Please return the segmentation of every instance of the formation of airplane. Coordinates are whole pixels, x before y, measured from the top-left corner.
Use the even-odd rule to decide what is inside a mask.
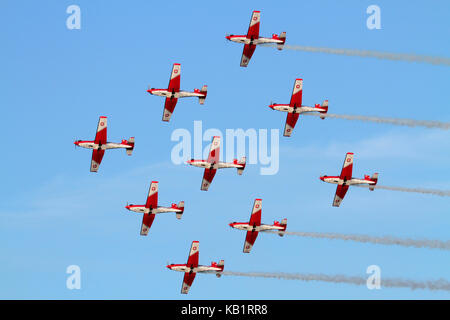
[[[287,115],[284,132],[284,136],[290,137],[296,124],[300,114],[310,112],[319,112],[321,119],[326,118],[322,114],[328,113],[328,100],[325,100],[322,105],[318,104],[315,104],[315,107],[311,107],[302,105],[302,97],[303,79],[295,79],[294,85],[292,94],[291,99],[289,104],[281,104],[271,103],[269,106],[271,109],[284,112],[287,112]]]
[[[371,178],[369,175],[365,175],[363,179],[353,178],[352,176],[353,160],[354,154],[349,152],[346,155],[340,176],[329,176],[325,175],[320,177],[322,181],[338,185],[337,187],[335,196],[333,202],[333,206],[339,207],[350,185],[354,185],[365,184],[369,185],[369,190],[373,191],[378,181],[378,173],[374,173]]]
[[[246,165],[246,157],[242,157],[240,160],[234,159],[232,163],[220,162],[220,136],[214,136],[211,145],[209,155],[207,160],[198,160],[192,159],[187,162],[188,164],[205,169],[201,186],[201,190],[207,191],[218,169],[229,168],[236,168],[239,175],[242,175],[244,169]]]
[[[230,227],[235,228],[241,230],[247,231],[243,249],[243,253],[250,253],[259,232],[274,230],[278,231],[278,236],[283,236],[285,232],[287,225],[287,219],[282,219],[281,223],[275,220],[273,225],[261,224],[262,203],[262,199],[255,199],[252,211],[249,222],[234,222],[229,224]]]
[[[181,201],[177,204],[173,203],[170,207],[166,207],[158,206],[158,181],[152,181],[149,190],[147,198],[145,205],[139,205],[127,204],[126,209],[138,213],[143,213],[143,217],[140,234],[142,236],[147,236],[150,228],[155,218],[156,214],[162,213],[175,212],[177,219],[181,219],[182,215],[184,211],[184,201]]]
[[[165,97],[165,102],[162,121],[169,122],[179,98],[190,97],[198,97],[200,105],[204,104],[207,94],[207,86],[205,85],[200,89],[196,89],[192,92],[180,90],[180,79],[181,67],[179,63],[174,62],[168,88],[162,89],[149,88],[147,92],[153,95]],[[276,44],[279,51],[283,49],[286,39],[286,32],[275,34],[270,38],[259,37],[260,11],[253,11],[247,35],[227,35],[226,39],[235,42],[244,44],[240,67],[247,67],[257,45],[268,44]],[[301,113],[318,112],[321,119],[324,119],[328,109],[328,99],[321,104],[317,104],[313,107],[302,105],[302,94],[303,80],[299,78],[295,80],[291,99],[289,104],[270,103],[269,108],[287,113],[284,136],[290,137]],[[82,140],[77,140],[73,143],[77,146],[93,150],[90,171],[97,172],[103,158],[105,150],[122,148],[126,150],[127,155],[132,155],[135,144],[134,136],[119,143],[107,142],[107,117],[100,116],[94,141]],[[156,214],[172,212],[176,214],[176,219],[181,219],[184,212],[184,200],[173,204],[169,207],[158,206],[158,181],[152,181],[148,193],[145,205],[126,204],[125,208],[130,211],[143,214],[140,235],[147,236],[155,218]],[[250,253],[258,236],[259,232],[272,231],[277,232],[280,237],[285,235],[287,224],[287,219],[282,219],[281,222],[276,221],[272,224],[261,224],[262,204],[262,199],[255,199],[249,222],[233,222],[228,225],[236,229],[246,231],[243,253]],[[186,162],[190,165],[205,169],[201,186],[201,190],[206,191],[208,190],[218,169],[229,168],[236,168],[238,174],[241,176],[246,166],[246,157],[242,157],[239,161],[235,159],[229,163],[220,161],[220,144],[222,139],[218,136],[213,136],[207,160],[198,160],[192,159]],[[224,260],[213,262],[209,265],[199,265],[199,241],[193,241],[186,264],[167,264],[168,269],[185,273],[181,290],[181,294],[187,294],[192,285],[197,273],[214,273],[219,278],[224,271]],[[347,153],[340,176],[321,176],[320,179],[325,182],[338,184],[332,206],[339,207],[350,185],[366,184],[372,192],[378,181],[378,173],[374,173],[371,178],[368,174],[362,179],[352,178],[353,159],[354,153]]]
[[[242,55],[240,65],[242,67],[247,67],[250,60],[255,50],[257,45],[273,43],[277,45],[277,50],[282,50],[286,40],[286,32],[283,32],[279,35],[273,33],[272,38],[265,38],[259,36],[260,23],[260,11],[253,11],[249,26],[248,31],[246,35],[227,35],[226,38],[227,40],[235,42],[244,44],[243,54]]]
[[[170,79],[169,84],[167,89],[160,89],[150,88],[146,91],[153,95],[161,96],[166,98],[164,108],[162,120],[168,122],[173,114],[175,107],[179,98],[190,97],[198,97],[200,105],[203,105],[205,101],[207,94],[207,86],[205,85],[200,89],[194,89],[194,92],[182,91],[180,89],[180,83],[181,65],[178,63],[174,63],[173,66]]]
[[[165,267],[169,268],[169,269],[174,271],[185,272],[184,276],[181,291],[182,294],[187,294],[194,280],[197,273],[215,273],[217,277],[221,276],[224,269],[224,260],[220,260],[218,263],[212,262],[210,266],[199,265],[199,241],[193,241],[191,247],[187,262],[186,264],[170,264]]]
[[[74,142],[75,146],[89,149],[93,149],[90,171],[93,172],[97,172],[104,156],[105,150],[122,148],[126,149],[127,155],[131,156],[134,148],[135,142],[134,136],[128,140],[124,140],[120,143],[107,142],[107,117],[103,116],[100,116],[94,141],[84,140],[77,140]]]

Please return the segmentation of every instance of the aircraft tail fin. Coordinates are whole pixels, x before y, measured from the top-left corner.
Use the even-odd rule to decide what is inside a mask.
[[[202,106],[204,104],[207,94],[207,85],[203,85],[202,89],[201,87],[200,93],[202,93],[205,95],[200,97],[199,98],[199,102]]]
[[[127,144],[132,147],[131,148],[127,148],[126,151],[127,155],[131,156],[134,149],[135,142],[135,138],[134,137],[130,137],[126,144]]]
[[[369,186],[369,190],[372,191],[374,191],[375,187],[376,183],[377,185],[378,179],[378,175],[379,175],[378,173],[374,173],[371,178],[371,180],[375,182],[375,184]]]
[[[278,50],[282,50],[284,46],[286,39],[286,32],[282,32],[278,37],[280,41],[281,39],[283,42],[279,44],[277,44],[277,48]]]
[[[246,157],[242,157],[238,163],[239,164],[243,166],[239,168],[237,168],[237,171],[238,175],[242,175],[243,172],[245,168],[246,164]]]
[[[218,271],[216,274],[216,275],[219,279],[222,275],[223,269],[224,271],[224,260],[220,260],[218,264],[217,263],[217,267],[221,268],[221,271]]]
[[[184,212],[184,201],[180,201],[177,206],[177,208],[182,210],[181,212],[177,212],[176,214],[176,218],[178,219],[182,219],[181,218]]]
[[[286,218],[282,220],[280,224],[281,227],[283,227],[283,229],[278,231],[278,235],[282,237],[283,236],[284,236],[287,225],[287,220]]]
[[[320,107],[326,110],[322,111],[320,111],[321,115],[320,116],[321,119],[326,119],[324,118],[326,117],[321,114],[326,114],[328,111],[328,100],[324,100],[323,104]]]

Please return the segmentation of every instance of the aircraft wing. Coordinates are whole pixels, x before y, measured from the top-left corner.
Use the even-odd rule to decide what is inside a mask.
[[[156,209],[158,204],[158,182],[153,180],[150,186],[146,203],[145,207],[148,209]]]
[[[199,257],[199,241],[193,241],[191,245],[190,253],[189,254],[187,263],[187,267],[192,267],[194,268],[198,267]]]
[[[178,92],[180,89],[180,81],[181,65],[177,63],[175,63],[174,65],[173,63],[173,68],[171,73],[171,77],[169,82],[168,91],[172,92],[173,91]]]
[[[263,199],[255,199],[250,219],[249,224],[252,227],[257,227],[261,225],[262,200]],[[254,230],[249,230],[247,232],[243,250],[244,253],[249,253],[258,235],[258,231]]]
[[[140,235],[143,236],[147,236],[150,228],[152,224],[155,217],[155,214],[152,214],[144,213],[141,228]]]
[[[248,30],[247,35],[247,39],[257,39],[259,38],[260,16],[260,11],[253,11]],[[255,50],[256,46],[257,45],[249,44],[245,44],[244,46],[243,53],[241,58],[241,62],[240,66],[243,67],[247,67],[248,64]]]
[[[299,117],[299,114],[297,113],[287,113],[287,116],[284,131],[284,136],[288,136],[287,137],[291,136],[292,132],[295,127],[296,124]]]
[[[302,104],[302,92],[303,80],[301,79],[295,79],[293,90],[290,102],[290,106],[293,107],[297,106],[296,107],[300,108]]]
[[[180,90],[180,81],[181,65],[177,63],[175,63],[172,70],[171,75],[169,82],[168,89],[169,94],[172,94],[172,92],[179,92]],[[163,114],[162,121],[169,121],[177,103],[177,98],[166,97],[165,104]]]
[[[220,136],[214,136],[211,144],[207,162],[213,165],[212,168],[209,168],[205,169],[202,182],[201,189],[202,190],[207,191],[216,173],[217,169],[214,168],[214,165],[218,164],[220,159]]]
[[[245,44],[244,47],[241,59],[240,67],[247,67],[250,60],[256,48],[256,46],[254,45]]]
[[[349,187],[348,185],[338,185],[337,187],[335,196],[333,202],[333,206],[338,207],[339,207]]]
[[[167,122],[170,120],[171,116],[173,113],[178,100],[179,99],[175,98],[166,97],[165,102],[162,120]]]
[[[94,149],[92,155],[91,166],[90,171],[93,172],[97,172],[99,168],[101,162],[105,152],[105,150],[102,150]]]
[[[107,142],[107,117],[103,116],[102,115],[99,119],[94,143],[97,144],[106,144]]]
[[[345,158],[340,176],[340,179],[346,180],[350,180],[352,177],[353,158],[354,154],[352,153],[347,153]]]
[[[259,38],[260,18],[260,11],[253,11],[249,26],[247,34],[247,38],[251,39],[249,38],[257,39]]]
[[[249,224],[253,226],[260,226],[261,224],[262,203],[262,199],[255,199],[251,215],[250,219]]]
[[[217,169],[205,169],[202,182],[201,190],[206,191],[207,191],[217,171]]]
[[[196,268],[198,267],[199,255],[199,242],[197,241],[193,241],[191,245],[191,247],[188,259],[186,266],[189,268]],[[184,276],[181,292],[181,293],[186,294],[187,294],[195,278],[196,274],[195,272],[186,272]]]
[[[103,145],[107,143],[107,117],[104,116],[100,116],[95,137],[94,143],[100,145],[98,146]],[[97,172],[105,152],[105,150],[99,149],[101,150],[95,149],[94,148],[92,155],[91,166],[90,171],[93,172]]]
[[[302,92],[303,80],[301,79],[295,79],[293,90],[290,102],[290,107],[295,107],[300,108],[302,105]],[[288,113],[287,115],[285,127],[284,132],[284,136],[290,136],[296,124],[299,117],[299,113]]]
[[[258,235],[258,231],[247,231],[246,237],[243,250],[244,253],[250,253],[252,247]]]
[[[220,136],[214,136],[211,144],[209,153],[207,161],[210,163],[214,163],[215,164],[219,163],[220,157]]]
[[[183,281],[181,292],[183,294],[187,294],[190,288],[191,287],[196,275],[197,274],[193,272],[191,273],[186,272],[184,276]]]

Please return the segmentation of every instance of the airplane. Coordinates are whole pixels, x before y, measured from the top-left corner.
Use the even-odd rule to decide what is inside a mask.
[[[161,96],[166,98],[165,103],[163,114],[162,121],[168,122],[170,119],[173,113],[178,100],[178,98],[191,97],[199,97],[199,102],[202,106],[204,104],[207,94],[207,86],[205,85],[200,89],[196,89],[192,92],[182,91],[180,89],[180,85],[181,65],[178,63],[174,63],[173,66],[170,79],[169,84],[167,89],[160,89],[150,88],[146,91],[153,95]]]
[[[199,241],[193,241],[191,247],[187,263],[185,264],[170,264],[166,266],[169,270],[184,272],[184,277],[182,286],[181,291],[182,294],[187,294],[194,280],[197,273],[216,273],[217,278],[220,278],[224,269],[224,260],[220,260],[218,263],[212,262],[210,266],[206,266],[198,265],[199,259]]]
[[[282,50],[284,46],[286,39],[286,32],[283,32],[279,35],[273,33],[272,38],[259,37],[260,17],[260,11],[253,11],[248,30],[247,35],[226,35],[227,40],[239,43],[243,43],[244,47],[240,65],[242,67],[247,67],[250,60],[255,50],[257,45],[272,43],[277,44],[277,49]]]
[[[325,175],[320,177],[320,180],[324,181],[329,183],[338,184],[336,191],[335,197],[333,201],[333,206],[339,207],[350,185],[355,185],[365,184],[369,185],[369,190],[373,191],[378,181],[378,173],[374,173],[371,178],[369,175],[364,175],[363,179],[352,178],[352,173],[353,161],[354,153],[349,153],[346,154],[343,166],[340,176],[329,176]]]
[[[230,227],[238,229],[247,231],[246,238],[244,243],[243,252],[246,253],[250,253],[259,232],[271,230],[278,230],[278,235],[283,236],[285,232],[287,224],[287,219],[282,219],[281,223],[275,220],[273,225],[261,224],[262,199],[255,199],[251,215],[249,222],[234,222],[229,224]]]
[[[107,142],[107,117],[104,116],[100,116],[97,128],[96,136],[94,141],[82,140],[77,140],[74,142],[75,146],[81,147],[89,149],[93,149],[90,171],[93,172],[98,172],[99,167],[106,149],[115,149],[122,148],[126,149],[127,155],[131,156],[134,148],[135,142],[134,136],[128,140],[124,140],[120,143]]]
[[[320,118],[323,119],[326,117],[322,114],[326,114],[328,110],[328,100],[325,100],[322,105],[318,104],[315,104],[315,107],[311,107],[302,105],[302,93],[303,79],[295,79],[294,86],[292,96],[289,104],[279,104],[271,103],[269,106],[271,109],[279,111],[287,112],[286,125],[285,123],[284,136],[290,137],[297,122],[299,115],[303,113],[310,112],[317,112],[321,113]]]
[[[176,212],[176,219],[181,219],[182,215],[184,211],[184,201],[181,201],[177,204],[173,203],[170,207],[166,207],[158,206],[158,181],[152,181],[149,190],[147,200],[145,205],[136,205],[130,204],[125,206],[126,209],[137,213],[144,213],[143,217],[140,234],[142,236],[147,236],[156,214],[163,213],[172,212]]]
[[[189,164],[196,167],[205,168],[201,188],[202,191],[207,191],[216,173],[217,169],[228,168],[237,168],[237,174],[242,175],[246,165],[246,157],[242,157],[240,160],[234,159],[232,163],[219,162],[220,154],[220,136],[214,136],[211,145],[209,155],[207,160],[196,160],[192,159],[186,162]]]

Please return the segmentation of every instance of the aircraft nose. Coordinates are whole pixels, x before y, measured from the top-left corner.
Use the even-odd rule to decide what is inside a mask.
[[[322,176],[319,177],[320,180],[324,181],[324,177]]]
[[[171,265],[167,265],[166,268],[171,269]]]
[[[274,109],[274,106],[272,105],[267,106],[272,109]]]
[[[130,206],[128,205],[127,205],[124,207],[128,210],[130,210]]]

